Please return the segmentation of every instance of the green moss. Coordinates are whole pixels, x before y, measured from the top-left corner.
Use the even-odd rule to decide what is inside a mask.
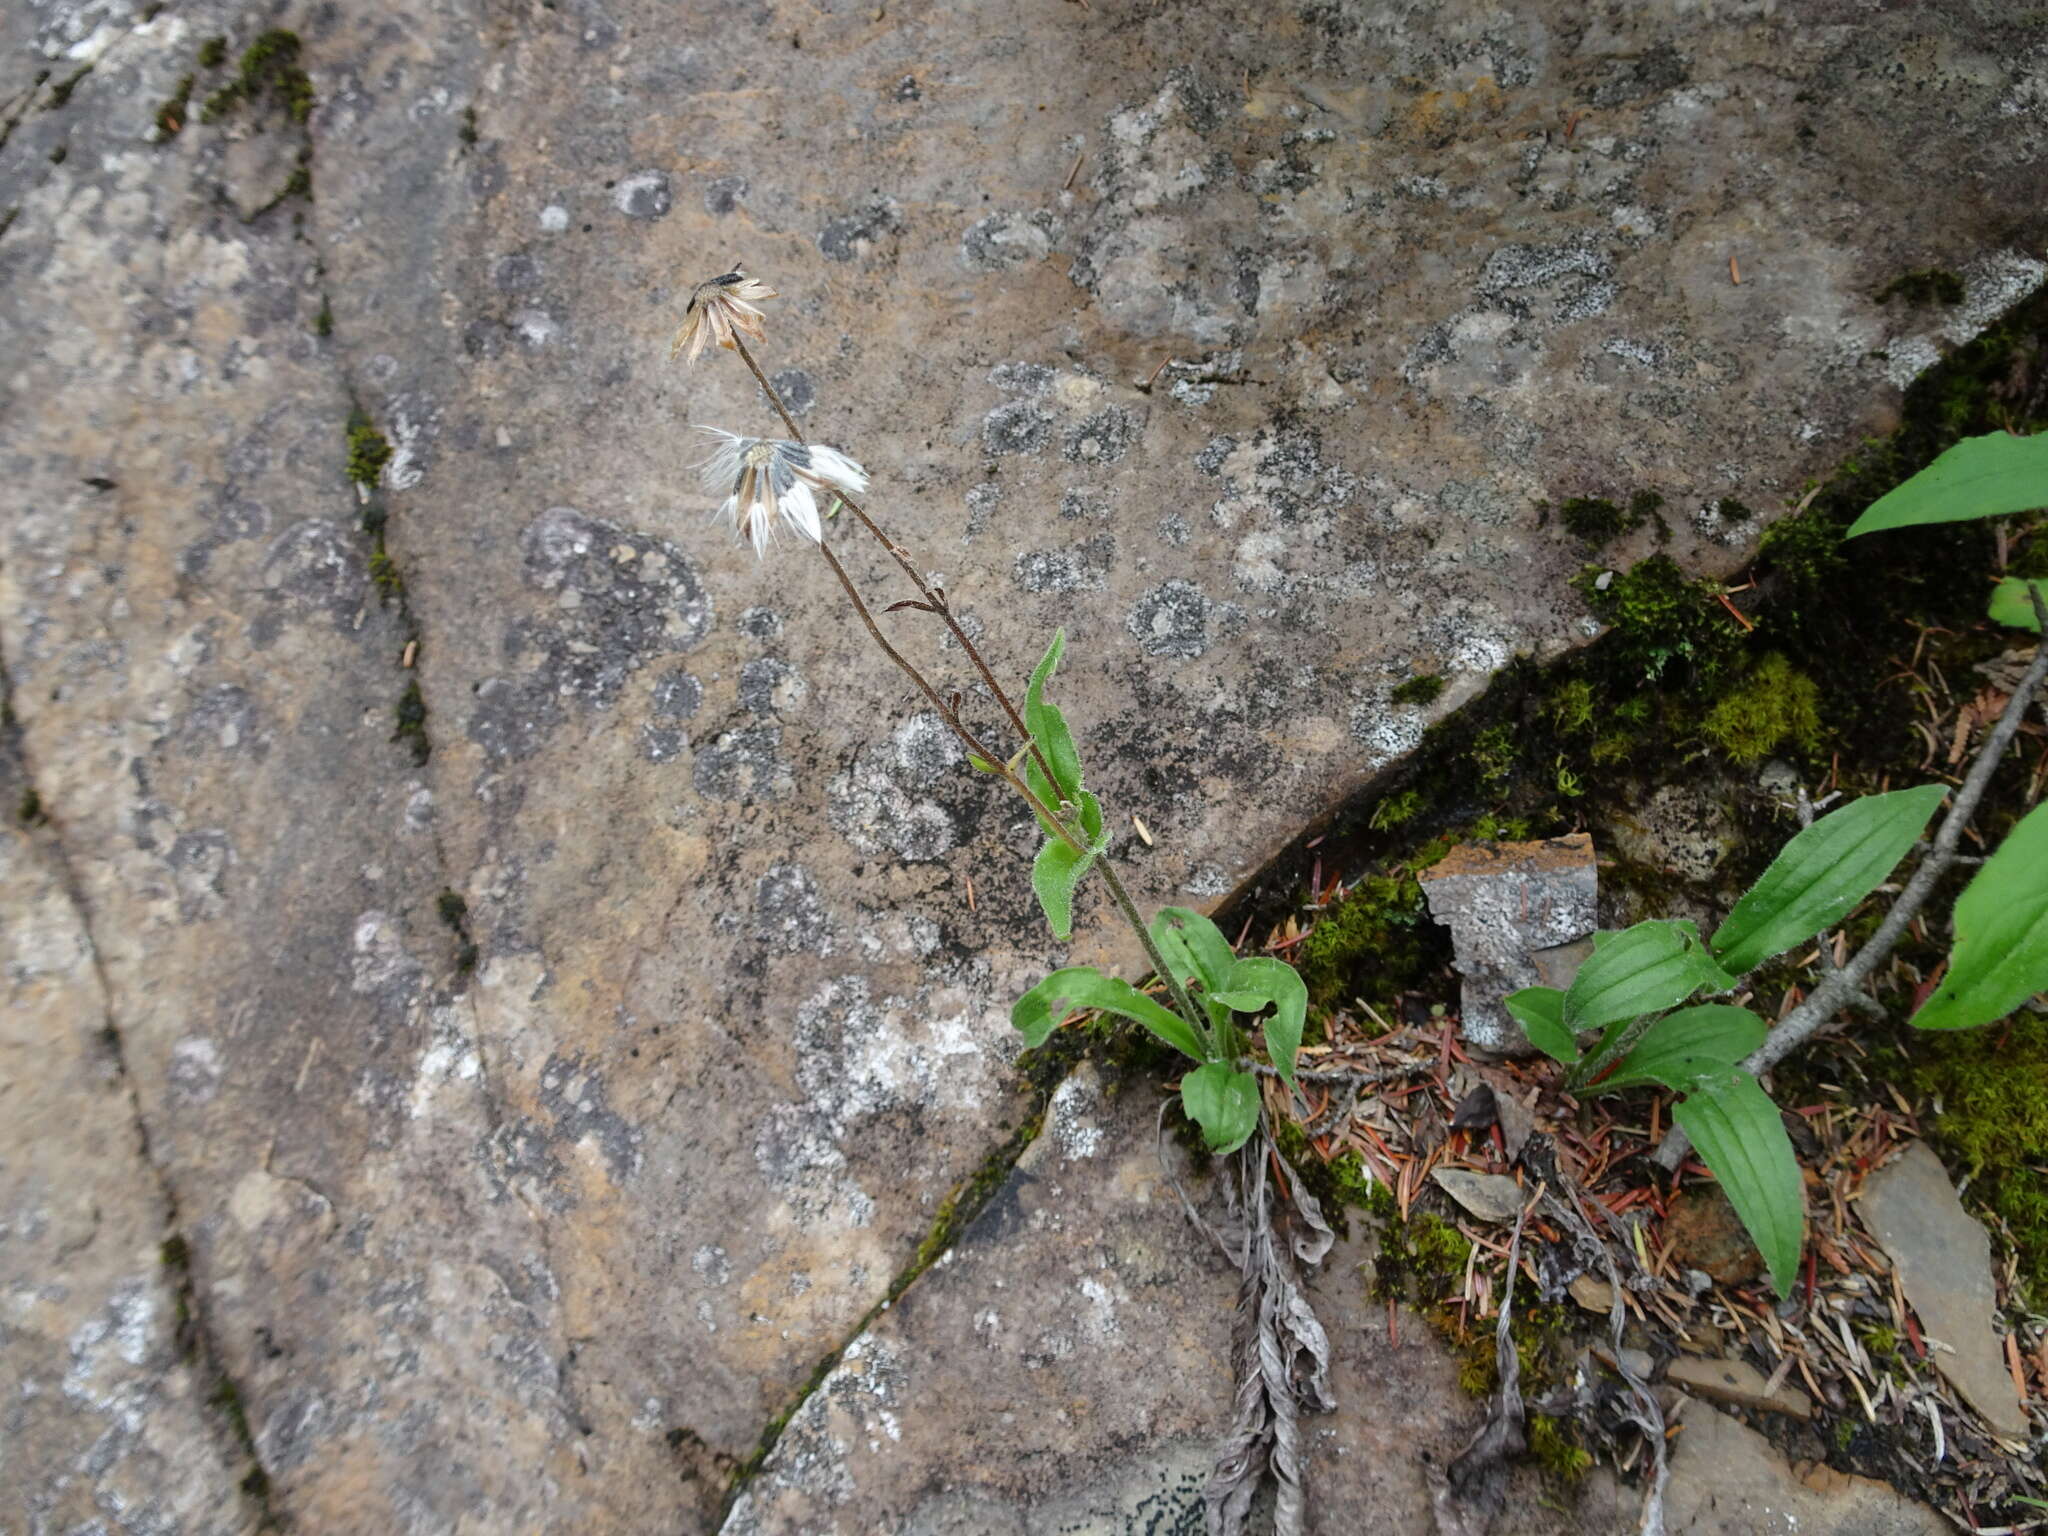
[[[1638,525],[1620,505],[1606,498],[1575,497],[1565,500],[1559,507],[1559,519],[1569,533],[1596,548]]]
[[[1755,764],[1788,741],[1807,751],[1815,750],[1821,738],[1818,688],[1812,679],[1794,669],[1784,655],[1774,652],[1763,657],[1746,677],[1709,710],[1699,726],[1703,735],[1737,764]]]
[[[56,110],[65,106],[78,85],[92,72],[95,65],[88,63],[50,87],[50,95],[44,106],[45,110]]]
[[[188,74],[181,78],[175,93],[159,107],[155,115],[155,122],[160,140],[169,140],[182,131],[188,116],[190,99],[195,85],[195,76]]]
[[[1414,971],[1420,956],[1417,930],[1424,913],[1421,887],[1410,872],[1369,877],[1358,882],[1335,906],[1324,913],[1299,947],[1297,964],[1315,1007],[1326,1011],[1347,1002],[1368,969],[1375,983],[1384,985],[1385,979]]]
[[[1914,306],[1933,304],[1948,306],[1962,302],[1965,296],[1965,285],[1956,274],[1942,269],[1928,268],[1909,272],[1897,277],[1876,294],[1877,303],[1889,303],[1895,296]]]
[[[1410,788],[1385,797],[1377,804],[1370,819],[1370,826],[1376,829],[1391,829],[1402,825],[1413,819],[1423,809],[1424,799],[1420,791]]]
[[[1717,601],[1721,589],[1715,582],[1690,580],[1670,557],[1661,554],[1642,561],[1625,573],[1605,573],[1589,567],[1571,582],[1599,619],[1613,627],[1612,650],[1624,666],[1637,668],[1650,680],[1659,680],[1675,659],[1690,669],[1692,680],[1709,684],[1727,673],[1739,660],[1744,649],[1744,631]],[[1611,576],[1604,588],[1599,584],[1603,575]]]
[[[226,39],[220,36],[214,36],[201,45],[196,57],[197,64],[204,69],[215,69],[226,61],[228,47]]]
[[[1393,703],[1408,705],[1426,705],[1435,701],[1442,693],[1446,685],[1440,676],[1424,674],[1419,674],[1408,679],[1393,689],[1390,696]]]
[[[26,827],[34,827],[46,823],[48,818],[36,788],[31,785],[22,790],[16,809],[16,818],[19,824]]]
[[[1930,1137],[1969,1180],[1969,1196],[2001,1219],[2018,1251],[2020,1276],[2037,1304],[2048,1303],[2048,1177],[2037,1167],[2048,1144],[2048,1019],[2021,1015],[2007,1024],[1959,1032],[1916,1032],[1904,1078],[1912,1091],[1939,1104],[1941,1110],[1927,1121]]]
[[[188,1243],[181,1234],[173,1233],[163,1241],[160,1247],[160,1261],[166,1269],[180,1272],[189,1270],[191,1257]]]
[[[403,597],[405,584],[396,563],[388,553],[380,539],[370,555],[368,569],[371,582],[379,594],[380,603],[388,603],[393,597]]]
[[[1503,780],[1513,773],[1519,757],[1517,734],[1512,724],[1504,722],[1482,730],[1473,740],[1469,754],[1469,760],[1483,779],[1490,783]]]
[[[480,139],[476,111],[473,105],[463,109],[459,131],[459,139],[464,147],[474,146]]]
[[[216,122],[242,105],[258,101],[267,92],[294,123],[305,124],[317,102],[310,78],[298,62],[302,46],[296,33],[274,29],[259,36],[242,54],[235,79],[209,95],[202,109],[202,121]]]
[[[68,157],[68,146],[60,143],[52,148],[48,157],[50,163],[54,165],[61,165]]]
[[[313,327],[315,334],[323,338],[331,336],[334,328],[334,318],[330,302],[323,296],[321,307],[316,314]]]
[[[1582,677],[1571,677],[1559,685],[1545,701],[1544,711],[1560,732],[1567,735],[1578,734],[1589,728],[1594,718],[1595,697],[1591,683]]]
[[[1569,1421],[1542,1414],[1530,1414],[1524,1424],[1529,1454],[1550,1478],[1563,1485],[1575,1485],[1593,1465],[1593,1456],[1579,1440],[1575,1426]]]
[[[427,710],[418,681],[414,679],[408,683],[395,710],[396,726],[392,740],[409,745],[416,764],[426,764],[431,754],[431,745],[426,730]]]
[[[1756,514],[1748,505],[1733,497],[1723,497],[1715,503],[1715,511],[1721,520],[1731,523],[1745,523],[1751,521]]]
[[[348,456],[347,473],[349,479],[359,485],[367,487],[375,485],[392,456],[392,450],[388,440],[375,426],[366,413],[358,409],[351,413],[347,431]]]

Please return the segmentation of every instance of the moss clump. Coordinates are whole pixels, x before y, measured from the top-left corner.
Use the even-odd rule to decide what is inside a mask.
[[[1569,735],[1581,733],[1590,726],[1594,717],[1594,695],[1591,683],[1581,677],[1571,677],[1550,694],[1544,705],[1544,712],[1553,722],[1560,733]]]
[[[1514,727],[1506,722],[1481,730],[1474,738],[1469,751],[1469,759],[1483,779],[1490,783],[1504,780],[1512,774],[1518,761],[1519,751]]]
[[[1721,520],[1732,523],[1745,523],[1751,521],[1755,516],[1754,510],[1740,500],[1730,497],[1723,497],[1714,504],[1716,513]]]
[[[1577,497],[1565,500],[1559,508],[1559,518],[1566,530],[1579,539],[1596,548],[1633,527],[1627,512],[1614,501],[1604,498]]]
[[[427,710],[417,679],[409,682],[395,709],[396,728],[392,740],[409,745],[416,764],[424,765],[430,757],[431,745],[425,728]]]
[[[315,317],[313,328],[316,335],[323,338],[331,336],[334,328],[334,319],[330,301],[323,297],[321,306]]]
[[[480,139],[476,111],[473,105],[464,108],[459,129],[459,140],[464,147],[474,146]]]
[[[1422,811],[1425,801],[1420,791],[1410,788],[1385,797],[1376,805],[1368,824],[1375,829],[1390,829],[1406,824]]]
[[[1525,1430],[1529,1454],[1549,1477],[1559,1484],[1575,1485],[1593,1465],[1593,1458],[1589,1450],[1579,1442],[1574,1427],[1569,1421],[1542,1414],[1530,1414],[1526,1419]]]
[[[92,72],[94,65],[88,63],[51,87],[49,99],[44,104],[44,110],[56,110],[65,106],[78,85]]]
[[[225,37],[216,36],[203,43],[197,53],[196,60],[198,67],[211,70],[218,67],[226,61],[228,46]]]
[[[2048,1303],[2048,1176],[2040,1172],[2041,1149],[2048,1146],[2048,1019],[2021,1015],[2006,1025],[1967,1031],[1915,1033],[1906,1079],[1914,1091],[1940,1103],[1941,1112],[1928,1120],[1930,1136],[1970,1179],[1969,1196],[2000,1217],[2018,1251],[2021,1285],[2031,1288],[2034,1304]]]
[[[1914,306],[1937,304],[1948,306],[1961,303],[1965,296],[1964,284],[1956,274],[1942,269],[1931,268],[1912,271],[1897,277],[1875,296],[1878,303],[1889,303],[1895,296]]]
[[[1446,685],[1439,675],[1419,674],[1408,679],[1393,689],[1390,696],[1393,703],[1407,705],[1426,705],[1435,701],[1442,693]]]
[[[374,486],[393,455],[389,442],[365,413],[358,409],[351,413],[347,431],[348,456],[347,463],[347,477],[356,484],[367,487]]]
[[[173,1233],[163,1241],[160,1247],[160,1261],[166,1269],[177,1271],[189,1270],[191,1257],[188,1243],[181,1234]]]
[[[1625,573],[1607,573],[1588,568],[1571,583],[1598,617],[1614,629],[1613,643],[1617,656],[1652,680],[1660,679],[1673,659],[1690,666],[1695,682],[1710,683],[1730,671],[1744,650],[1744,632],[1717,602],[1720,589],[1714,582],[1690,580],[1669,556],[1657,555],[1639,563]],[[1604,588],[1599,584],[1603,575],[1612,577]]]
[[[395,561],[389,554],[380,538],[370,555],[368,567],[371,582],[379,594],[380,604],[388,603],[393,597],[403,597],[405,584]]]
[[[155,122],[160,140],[169,140],[182,131],[188,115],[190,97],[195,86],[195,76],[188,74],[182,77],[174,94],[159,107],[155,115]]]
[[[1821,738],[1818,688],[1812,679],[1794,669],[1784,655],[1774,652],[1762,658],[1748,676],[1710,709],[1699,726],[1703,735],[1737,764],[1756,764],[1788,741],[1809,752],[1816,748]]]
[[[1324,913],[1299,947],[1298,966],[1315,1007],[1326,1011],[1346,1001],[1357,974],[1368,965],[1377,978],[1414,972],[1422,955],[1417,930],[1424,914],[1420,883],[1406,870],[1396,875],[1369,876],[1354,886],[1335,907]]]
[[[202,120],[212,124],[244,104],[258,101],[267,91],[294,123],[305,124],[317,102],[310,78],[298,61],[302,46],[296,33],[274,29],[259,36],[242,54],[235,79],[209,95],[202,109]]]
[[[32,785],[24,788],[17,804],[16,817],[19,824],[26,827],[43,825],[48,819],[38,792]]]

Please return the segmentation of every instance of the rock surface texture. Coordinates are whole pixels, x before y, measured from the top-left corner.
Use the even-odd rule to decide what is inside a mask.
[[[10,848],[0,899],[8,972],[1,1526],[233,1532],[267,1516],[310,1532],[714,1530],[734,1469],[800,1399],[745,1519],[928,1519],[930,1530],[1043,1526],[1063,1499],[1176,1498],[1229,1405],[1223,1334],[1232,1293],[1152,1182],[1149,1127],[1108,1117],[1087,1160],[1037,1142],[1018,1186],[890,1315],[867,1322],[948,1201],[1022,1119],[1007,1004],[1063,954],[1044,941],[1020,857],[1029,834],[850,623],[817,559],[787,546],[764,568],[705,523],[690,422],[761,432],[771,419],[730,357],[684,372],[665,357],[687,286],[739,258],[781,290],[763,360],[805,425],[876,471],[874,506],[1016,677],[1066,623],[1065,697],[1142,898],[1212,905],[1518,654],[1553,655],[1596,629],[1564,582],[1588,555],[1538,504],[1657,490],[1680,562],[1726,569],[1799,485],[1896,411],[1900,386],[2039,282],[2048,33],[1976,5],[1725,4],[1657,18],[1563,3],[676,6],[638,0],[332,7],[40,0],[0,15],[0,358],[8,491],[0,537],[0,655],[43,828]],[[1390,1529],[1427,1519],[1421,1475],[1370,1428],[1409,1415],[1387,1382],[1447,1372],[1419,1337],[1338,1382],[1348,1407],[1317,1463]],[[1892,277],[1937,265],[1963,277],[1956,305],[1880,304]],[[1071,955],[1129,961],[1092,889]],[[1003,1320],[983,1373],[946,1350],[982,1307]],[[970,678],[911,613],[888,620],[950,685]],[[1030,1408],[1046,1473],[1017,1468],[1001,1401]],[[999,1285],[1009,1263],[1062,1281],[1037,1316]],[[1166,1314],[1162,1264],[1200,1296],[1160,1335],[1121,1320]],[[798,1459],[812,1424],[845,1445],[806,1488]],[[880,552],[834,525],[856,577],[884,584]],[[1329,1301],[1359,1351],[1384,1320]],[[1454,1445],[1451,1399],[1431,1396],[1426,1439]],[[1390,695],[1425,672],[1448,686],[1426,707]],[[1654,525],[1602,552],[1619,566],[1653,549]],[[857,1338],[820,1395],[801,1397],[818,1363]]]

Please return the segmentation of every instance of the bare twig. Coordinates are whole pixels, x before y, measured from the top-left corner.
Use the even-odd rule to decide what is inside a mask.
[[[1888,957],[1902,934],[1930,899],[1935,887],[1957,858],[1957,846],[2005,752],[2048,674],[2048,605],[2035,585],[2028,589],[2044,638],[1994,728],[1985,738],[1930,847],[1876,932],[1846,965],[1828,973],[1811,995],[1772,1029],[1761,1046],[1740,1064],[1759,1076],[1807,1040],[1834,1016]],[[1690,1148],[1689,1139],[1675,1125],[1653,1157],[1667,1171],[1676,1170]]]

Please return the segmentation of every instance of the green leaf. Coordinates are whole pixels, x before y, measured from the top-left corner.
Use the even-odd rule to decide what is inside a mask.
[[[1120,978],[1109,977],[1091,967],[1081,966],[1057,970],[1019,998],[1012,1011],[1012,1022],[1031,1047],[1039,1046],[1066,1017],[1079,1009],[1098,1009],[1136,1022],[1167,1044],[1198,1062],[1204,1060],[1201,1045],[1189,1024]]]
[[[1611,1074],[1602,1078],[1588,1090],[1601,1093],[1653,1083],[1680,1092],[1688,1091],[1699,1078],[1723,1072],[1739,1063],[1762,1043],[1768,1031],[1764,1021],[1748,1009],[1722,1004],[1704,1004],[1676,1011],[1652,1024]]]
[[[2048,801],[2036,807],[2014,827],[1958,898],[1954,911],[1956,941],[1948,970],[1937,989],[1910,1020],[1917,1028],[1954,1030],[1992,1022],[2013,1011],[2036,992],[2048,989]]]
[[[1206,1145],[1215,1153],[1227,1153],[1240,1147],[1257,1127],[1260,1105],[1254,1076],[1220,1063],[1207,1064],[1181,1078],[1181,1095],[1188,1117],[1201,1127]]]
[[[1824,930],[1848,914],[1884,880],[1921,835],[1947,791],[1942,785],[1929,785],[1859,799],[1815,821],[1790,840],[1715,933],[1711,947],[1726,969],[1740,974]]]
[[[1690,931],[1675,921],[1649,920],[1617,933],[1584,961],[1563,998],[1562,1027],[1574,1033],[1664,1009],[1683,1001],[1704,984],[1724,990],[1728,980]]]
[[[1674,1121],[1687,1133],[1706,1165],[1714,1174],[1765,1260],[1778,1295],[1789,1296],[1803,1243],[1804,1225],[1803,1188],[1795,1154],[1778,1110],[1752,1075],[1735,1070],[1704,1081],[1674,1106]]]
[[[1082,785],[1082,770],[1076,745],[1060,711],[1043,699],[1044,690],[1064,653],[1064,630],[1057,630],[1048,648],[1029,681],[1024,714],[1025,724],[1051,769],[1056,782],[1054,799],[1076,800]],[[1041,786],[1034,783],[1034,790],[1043,794]],[[1042,781],[1044,774],[1036,772],[1035,777]]]
[[[1197,977],[1206,991],[1222,991],[1235,960],[1230,942],[1210,919],[1188,908],[1170,907],[1161,909],[1149,925],[1151,936],[1181,982]]]
[[[1870,506],[1848,529],[1845,538],[1892,528],[1977,519],[2029,510],[2048,505],[2048,433],[2023,438],[2000,432],[1959,441],[1925,468]]]
[[[1054,937],[1064,943],[1072,937],[1072,902],[1074,889],[1092,864],[1095,856],[1092,852],[1078,851],[1065,841],[1049,837],[1036,856],[1032,872],[1033,887]]]
[[[2040,633],[2040,623],[2027,593],[2029,582],[2010,576],[2001,580],[1995,588],[1986,615],[1996,623]],[[2035,578],[2030,584],[2048,601],[2048,583]]]
[[[1277,1071],[1290,1088],[1294,1082],[1295,1065],[1305,1021],[1307,994],[1305,984],[1295,968],[1283,961],[1267,957],[1247,957],[1234,961],[1228,973],[1225,987],[1214,994],[1214,1000],[1240,1012],[1255,1012],[1270,1003],[1276,1010],[1263,1026],[1267,1050]]]
[[[1578,1061],[1580,1054],[1574,1033],[1563,1025],[1564,993],[1556,988],[1537,986],[1519,990],[1506,996],[1503,1002],[1508,1012],[1521,1025],[1529,1042],[1557,1061],[1568,1065]]]

